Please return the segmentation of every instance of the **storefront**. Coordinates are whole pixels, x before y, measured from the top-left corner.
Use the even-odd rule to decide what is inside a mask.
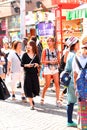
[[[8,35],[11,41],[14,41],[16,39],[20,39],[20,17],[21,16],[18,15],[14,16],[8,17]]]
[[[80,24],[82,27],[83,28],[82,33],[83,35],[87,34],[87,4],[83,4],[78,7],[72,10],[67,12],[67,20],[69,20],[73,21],[73,20],[77,21],[79,19],[81,21]]]
[[[6,36],[6,20],[7,19],[3,18],[1,19],[0,20],[0,49],[2,46],[3,41],[2,43],[2,41],[4,36]]]

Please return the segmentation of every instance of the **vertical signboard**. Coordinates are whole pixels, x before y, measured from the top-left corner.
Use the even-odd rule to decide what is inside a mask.
[[[62,13],[61,6],[59,6],[55,11],[55,16],[56,20],[55,18],[56,31],[56,41],[59,45],[59,50],[62,50]]]

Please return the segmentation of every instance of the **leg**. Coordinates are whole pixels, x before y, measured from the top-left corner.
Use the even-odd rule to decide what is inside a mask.
[[[72,117],[73,111],[74,103],[71,103],[67,105],[67,112],[68,122],[70,123],[74,122],[72,121]]]
[[[28,97],[28,98],[30,105],[30,109],[33,110],[34,110],[34,107],[33,98]]]
[[[24,74],[25,73],[21,72],[19,74],[19,80],[21,83],[21,97],[22,101],[26,103],[27,101],[25,96],[23,87],[24,83]]]
[[[74,121],[73,123],[72,117],[73,115],[73,111],[74,103],[69,103],[67,106],[67,118],[68,118],[67,122],[67,126],[70,127],[77,127],[77,125]]]
[[[54,82],[56,91],[56,101],[60,100],[59,99],[60,88],[59,83],[59,74],[57,73],[53,75]]]
[[[68,93],[67,92],[67,88],[64,88],[60,96],[60,100],[62,103],[64,96],[64,94]]]
[[[16,87],[16,82],[14,81],[17,81],[17,77],[16,73],[11,73],[11,83],[12,95],[12,99],[15,99],[15,95]]]
[[[51,79],[51,75],[45,75],[44,79],[45,77],[45,85],[42,92],[42,97],[41,95],[42,99],[42,102],[44,102],[44,100],[45,94],[47,90],[50,85]]]

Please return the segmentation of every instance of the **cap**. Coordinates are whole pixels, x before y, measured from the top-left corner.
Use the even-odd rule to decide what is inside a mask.
[[[6,36],[5,38],[4,36],[3,41],[4,44],[9,42],[8,38]]]
[[[80,40],[76,37],[72,37],[68,38],[68,40],[66,42],[67,45],[71,47],[71,46],[75,44]]]

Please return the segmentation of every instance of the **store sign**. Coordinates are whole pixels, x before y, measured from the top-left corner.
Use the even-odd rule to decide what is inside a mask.
[[[35,24],[34,15],[34,14],[31,10],[30,12],[29,10],[28,15],[25,16],[25,23],[26,25],[30,25]]]
[[[56,36],[57,40],[56,38],[57,42],[60,41],[61,41],[62,37],[62,21],[61,8],[57,8],[59,9],[56,9],[55,13],[56,19],[56,23],[55,21],[56,25]]]
[[[46,22],[42,22],[37,25],[38,29],[38,35],[41,36],[49,36],[47,35],[51,36],[54,36],[54,26],[52,22],[44,23]]]
[[[75,4],[76,3],[80,3],[80,0],[52,0],[52,4],[56,4],[63,3],[71,3]],[[87,0],[81,0],[81,2],[87,2]]]
[[[1,21],[1,28],[2,30],[6,30],[6,21],[7,20],[3,19]]]

